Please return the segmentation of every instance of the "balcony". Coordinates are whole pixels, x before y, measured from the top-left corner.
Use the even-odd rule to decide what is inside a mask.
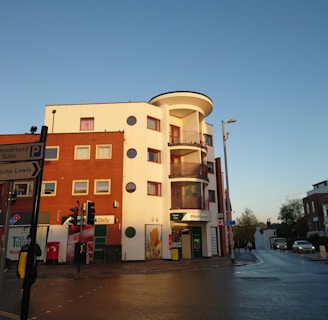
[[[208,168],[207,166],[203,164],[193,163],[183,162],[185,163],[177,163],[171,164],[170,171],[170,178],[188,177],[199,178],[204,179],[208,181]]]
[[[206,142],[204,137],[201,133],[194,131],[182,131],[180,136],[178,137],[170,136],[170,141],[168,144],[169,146],[184,145],[190,145],[200,147],[207,149]]]
[[[204,199],[204,197],[198,196],[189,196],[187,197],[180,198],[176,197],[172,197],[171,200],[171,210],[184,209],[194,209],[205,210],[209,210],[209,203],[208,199]]]

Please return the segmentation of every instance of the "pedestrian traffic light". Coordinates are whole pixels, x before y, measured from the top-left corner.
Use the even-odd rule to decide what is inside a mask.
[[[77,222],[78,216],[78,209],[79,211],[78,207],[73,207],[75,208],[70,208],[70,212],[71,211],[74,213],[69,216],[73,218],[73,219],[69,222],[74,223],[72,224],[76,226],[78,221]]]
[[[86,212],[87,224],[90,225],[94,225],[95,221],[95,207],[94,209],[95,204],[94,202],[87,200],[86,207]]]

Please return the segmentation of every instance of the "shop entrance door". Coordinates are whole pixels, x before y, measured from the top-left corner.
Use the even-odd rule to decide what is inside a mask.
[[[201,231],[201,227],[193,227],[192,230],[192,234],[193,256],[194,258],[198,258],[202,257],[202,250]]]

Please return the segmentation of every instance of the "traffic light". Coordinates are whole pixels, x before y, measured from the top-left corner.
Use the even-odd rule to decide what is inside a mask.
[[[78,211],[79,210],[78,207],[73,207],[75,208],[70,208],[70,212],[71,211],[74,213],[69,216],[73,218],[73,220],[69,221],[74,225],[76,226],[77,225]]]
[[[87,224],[90,225],[94,225],[95,219],[95,207],[94,209],[95,204],[94,202],[87,200],[86,205],[86,212]]]

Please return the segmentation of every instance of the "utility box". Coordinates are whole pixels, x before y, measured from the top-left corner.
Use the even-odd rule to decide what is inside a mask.
[[[121,245],[105,245],[104,250],[104,262],[107,263],[120,263],[122,260],[122,249]]]

